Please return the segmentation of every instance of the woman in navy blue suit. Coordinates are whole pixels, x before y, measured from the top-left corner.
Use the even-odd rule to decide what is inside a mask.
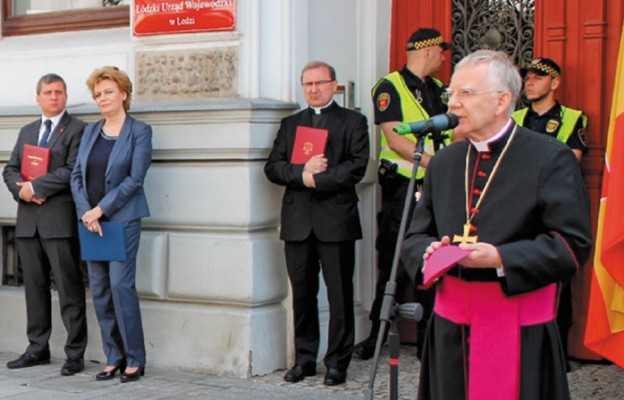
[[[87,85],[104,119],[89,125],[85,128],[76,163],[71,178],[71,187],[77,210],[78,217],[88,230],[102,234],[101,221],[121,221],[124,225],[126,248],[126,261],[88,261],[90,287],[95,310],[99,323],[107,366],[95,376],[97,380],[113,379],[117,371],[121,371],[121,382],[135,381],[144,374],[146,357],[138,294],[135,287],[136,259],[140,239],[141,219],[150,215],[143,187],[144,178],[151,162],[151,144],[152,130],[150,126],[127,115],[131,102],[132,84],[126,73],[115,67],[105,66],[94,71],[88,78]]]

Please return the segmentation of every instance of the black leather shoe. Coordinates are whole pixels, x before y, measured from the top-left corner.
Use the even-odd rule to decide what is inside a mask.
[[[122,374],[125,370],[125,363],[120,365],[116,365],[110,370],[103,370],[97,374],[95,376],[96,380],[100,381],[109,380],[114,378],[118,370]]]
[[[71,358],[66,360],[61,369],[61,375],[66,376],[70,376],[80,372],[84,369],[84,363],[83,359],[71,359]]]
[[[308,376],[312,376],[316,375],[316,366],[313,364],[309,364],[301,365],[297,364],[289,370],[285,375],[284,380],[288,382],[294,383],[298,382],[302,380]]]
[[[326,373],[323,383],[327,386],[333,386],[345,383],[347,374],[346,371],[340,370],[336,368],[329,368]]]
[[[378,337],[370,336],[363,341],[359,343],[354,347],[353,352],[355,354],[362,360],[367,360],[373,357],[375,350],[377,338]]]
[[[125,383],[139,380],[140,376],[144,376],[145,371],[145,367],[141,366],[134,372],[128,373],[130,372],[125,372],[121,373],[120,380],[123,383]]]
[[[35,366],[39,365],[50,364],[50,358],[49,354],[37,357],[31,354],[32,353],[25,352],[17,359],[7,362],[7,368],[12,369],[17,369]]]

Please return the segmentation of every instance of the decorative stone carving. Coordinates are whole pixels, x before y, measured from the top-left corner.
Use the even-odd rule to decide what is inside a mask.
[[[199,49],[173,51],[136,52],[136,87],[135,91],[137,100],[180,100],[204,98],[214,98],[235,97],[238,93],[238,52],[236,48],[227,47],[223,48]]]

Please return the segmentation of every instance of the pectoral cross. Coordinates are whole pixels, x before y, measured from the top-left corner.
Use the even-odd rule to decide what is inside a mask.
[[[453,239],[453,243],[467,244],[468,243],[476,243],[478,239],[478,235],[470,236],[470,230],[471,226],[470,222],[467,222],[464,226],[463,232],[462,236],[458,235],[454,235]]]

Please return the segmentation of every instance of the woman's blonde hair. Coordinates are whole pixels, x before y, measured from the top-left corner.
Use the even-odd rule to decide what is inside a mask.
[[[104,66],[94,70],[87,79],[86,84],[93,96],[94,87],[101,82],[105,80],[111,80],[116,82],[121,91],[126,92],[126,98],[123,102],[124,109],[127,113],[130,108],[132,96],[132,83],[128,75],[117,67],[113,66]]]

